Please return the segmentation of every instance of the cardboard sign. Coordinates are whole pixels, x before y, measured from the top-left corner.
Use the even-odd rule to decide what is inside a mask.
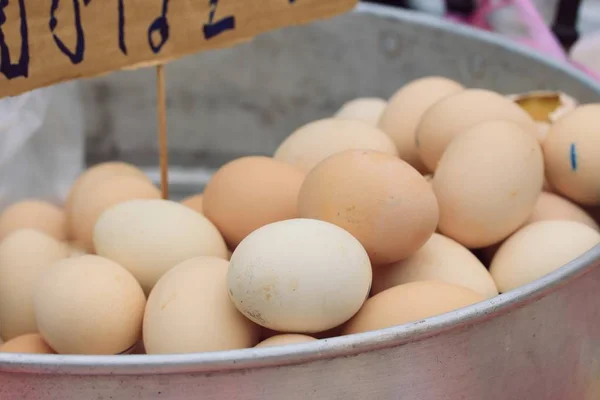
[[[0,97],[14,95],[40,87],[73,79],[98,75],[121,69],[155,65],[190,54],[205,50],[229,46],[267,31],[291,25],[303,24],[316,19],[329,17],[348,11],[356,4],[358,0],[0,0]]]

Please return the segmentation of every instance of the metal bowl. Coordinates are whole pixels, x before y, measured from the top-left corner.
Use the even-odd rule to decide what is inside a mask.
[[[77,356],[0,354],[0,399],[226,399],[230,400],[309,399],[476,399],[597,400],[600,396],[600,246],[558,270],[533,283],[481,303],[451,313],[383,330],[285,347],[183,355]],[[267,35],[252,43],[221,53],[218,57],[234,57],[237,52],[277,52],[283,38],[293,37],[297,46],[318,49],[309,63],[339,57],[336,46],[343,46],[344,56],[357,61],[337,72],[342,77],[320,88],[326,101],[301,105],[291,124],[322,114],[330,114],[343,100],[359,94],[386,95],[406,81],[427,74],[443,74],[473,85],[508,92],[548,88],[562,90],[586,102],[600,99],[600,86],[572,68],[558,64],[488,34],[411,13],[378,6],[361,6],[353,14],[303,27]],[[249,117],[247,129],[255,135],[265,134],[263,143],[249,145],[247,152],[270,151],[286,131],[279,125],[267,129]],[[202,179],[175,170],[171,180],[181,194],[202,185]],[[107,154],[135,157],[142,153],[129,152],[117,126]],[[236,155],[241,146],[226,141],[208,146],[209,152],[227,158]],[[119,76],[89,82],[88,92],[119,86]],[[357,77],[360,70],[369,76],[347,90],[329,90],[343,81]],[[174,139],[176,153],[193,146],[195,141]],[[89,101],[118,103],[119,99],[87,97]],[[271,83],[264,84],[267,96],[277,92]],[[102,146],[96,147],[95,157],[102,158]],[[230,76],[232,86],[240,82],[238,77]],[[200,111],[187,122],[206,115]],[[188,160],[203,159],[197,153]],[[303,68],[289,64],[281,68]],[[138,131],[146,129],[142,120]],[[376,69],[363,69],[363,63]],[[245,115],[235,117],[244,122]]]

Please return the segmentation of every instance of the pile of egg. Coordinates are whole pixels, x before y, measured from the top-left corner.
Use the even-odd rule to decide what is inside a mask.
[[[531,282],[555,270],[600,243],[599,227],[587,211],[600,205],[600,104],[579,105],[567,95],[543,92],[510,97],[482,89],[468,89],[447,78],[426,77],[405,85],[389,101],[362,98],[347,104],[333,117],[304,125],[286,139],[272,157],[248,156],[229,162],[216,172],[202,193],[180,202],[163,200],[154,184],[137,167],[116,161],[91,167],[76,181],[63,208],[36,200],[24,200],[5,209],[0,216],[0,336],[5,342],[0,351],[67,354],[194,353],[305,342],[390,327],[449,312],[485,300]]]

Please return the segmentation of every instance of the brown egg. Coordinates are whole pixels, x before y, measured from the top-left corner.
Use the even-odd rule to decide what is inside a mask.
[[[34,288],[34,310],[39,331],[46,341],[58,354],[119,354],[131,348],[140,339],[144,309],[146,301],[142,288],[132,275],[121,266],[107,259],[92,255],[85,255],[80,257],[64,259],[54,264],[43,273]]]
[[[513,123],[506,121],[488,121],[471,128],[453,141],[445,152],[434,175],[433,186],[440,208],[439,228],[442,233],[469,248],[482,248],[501,241],[522,226],[531,214],[542,189],[544,174],[543,159],[540,146],[535,137]]]
[[[431,171],[435,171],[444,152],[453,139],[462,134],[470,128],[482,122],[494,120],[505,120],[515,123],[525,131],[536,137],[538,129],[531,117],[515,103],[503,96],[494,92],[478,89],[467,89],[444,98],[428,109],[422,118],[417,129],[416,140],[417,150],[426,167]]]
[[[586,225],[573,221],[556,220],[552,221],[539,221],[526,226],[514,234],[501,245],[491,263],[490,271],[499,289],[503,293],[534,281],[558,269],[573,260],[600,243],[600,233]]]
[[[297,205],[298,192],[305,176],[304,172],[283,162],[266,157],[243,157],[227,164],[218,170],[209,182],[204,191],[204,213],[217,227],[224,237],[230,248],[235,248],[248,234],[265,225],[279,221],[296,218],[298,214]]]
[[[574,203],[562,197],[552,193],[542,192],[538,199],[533,211],[526,224],[530,224],[538,221],[547,220],[570,220],[580,222],[600,232],[599,227],[595,220],[583,209]]]
[[[70,209],[74,198],[80,193],[88,193],[93,190],[96,185],[103,180],[112,178],[116,176],[135,176],[150,183],[151,183],[150,179],[140,169],[133,165],[122,162],[105,162],[93,166],[80,175],[73,185],[65,203],[65,209],[68,218],[70,213]]]
[[[149,296],[144,318],[143,338],[147,354],[175,354],[227,350],[252,347],[259,341],[260,328],[238,312],[229,298],[226,282],[229,262],[215,257],[198,257],[184,262],[176,266],[161,278]]]
[[[17,353],[40,354],[55,354],[54,350],[47,344],[39,333],[33,333],[31,334],[27,334],[20,336],[14,338],[0,346],[0,352],[9,353]]]
[[[352,150],[329,157],[308,174],[301,189],[298,202],[301,217],[327,221],[345,229],[358,239],[367,251],[374,265],[388,264],[406,258],[418,250],[431,236],[436,228],[438,220],[438,209],[437,202],[430,185],[412,166],[396,157],[379,152],[360,150]]]
[[[347,150],[360,149],[380,151],[397,157],[397,150],[395,144],[384,132],[377,128],[361,121],[330,118],[312,122],[300,128],[287,138],[279,147],[275,153],[274,158],[295,166],[306,172],[308,172],[320,162],[330,156]]]
[[[399,156],[423,174],[427,169],[420,158],[415,145],[416,131],[420,120],[427,110],[437,102],[447,96],[461,91],[465,88],[455,81],[442,77],[432,76],[415,80],[404,86],[393,95],[379,122],[379,127],[393,139],[397,147]]]
[[[39,231],[30,229],[23,229],[13,233],[0,243],[0,335],[5,341],[27,333],[34,333],[38,331],[35,319],[33,301],[35,284],[44,271],[58,260],[68,257],[69,249],[67,245]]]
[[[362,121],[375,127],[388,103],[384,100],[379,98],[358,98],[344,104],[342,108],[335,114],[335,118],[344,119],[357,120]]]
[[[600,205],[600,143],[600,137],[596,128],[600,123],[600,104],[588,104],[580,107],[568,113],[554,123],[543,143],[546,171],[546,175],[552,187],[559,193],[581,204],[591,206]]]
[[[282,346],[294,344],[305,343],[314,341],[318,340],[315,338],[310,336],[299,334],[283,334],[279,335],[273,336],[261,342],[254,347],[257,348],[262,348],[267,347]]]
[[[376,294],[392,287],[411,282],[420,281],[438,280],[468,288],[488,298],[498,296],[498,290],[491,276],[484,265],[469,250],[453,240],[442,235],[434,233],[427,243],[413,255],[409,258],[375,270],[371,294]]]
[[[103,212],[113,206],[130,200],[139,199],[161,199],[161,192],[151,183],[134,175],[121,175],[98,181],[95,185],[82,185],[81,188],[86,187],[89,191],[80,190],[73,196],[70,210],[71,214],[69,218],[71,233],[80,246],[89,252],[94,252],[93,239],[93,233],[96,223]]]
[[[200,213],[203,213],[203,194],[197,194],[186,198],[181,201],[181,205],[182,204]]]
[[[344,330],[344,335],[376,330],[417,321],[456,310],[484,300],[484,296],[469,289],[439,281],[419,281],[396,286],[386,290],[368,299],[360,311],[346,326]]]
[[[5,209],[0,216],[0,241],[16,230],[21,229],[29,228],[38,230],[53,237],[58,240],[65,240],[67,237],[67,227],[66,216],[63,210],[52,204],[43,201],[33,200],[26,200],[14,204]]]

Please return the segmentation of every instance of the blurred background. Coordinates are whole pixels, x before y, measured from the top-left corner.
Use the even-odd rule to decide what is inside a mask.
[[[302,27],[292,27],[258,36],[254,40],[236,47],[197,54],[174,61],[166,66],[169,143],[172,171],[182,183],[208,177],[213,169],[234,158],[247,154],[271,154],[286,136],[307,122],[333,115],[346,101],[359,97],[388,97],[408,81],[427,75],[443,75],[469,86],[492,89],[506,94],[538,89],[561,89],[584,101],[595,98],[595,93],[588,87],[577,85],[553,68],[541,68],[535,52],[557,63],[574,65],[593,80],[600,83],[600,0],[364,0],[357,12]],[[72,181],[85,166],[103,161],[120,159],[145,167],[150,175],[157,177],[157,159],[155,73],[151,67],[132,71],[125,71],[35,91],[13,99],[4,99],[0,107],[0,198],[0,206],[22,197],[43,195],[58,202],[63,198]],[[521,46],[520,57],[514,51],[487,45],[478,38],[482,36]],[[61,97],[60,103],[49,100]]]

